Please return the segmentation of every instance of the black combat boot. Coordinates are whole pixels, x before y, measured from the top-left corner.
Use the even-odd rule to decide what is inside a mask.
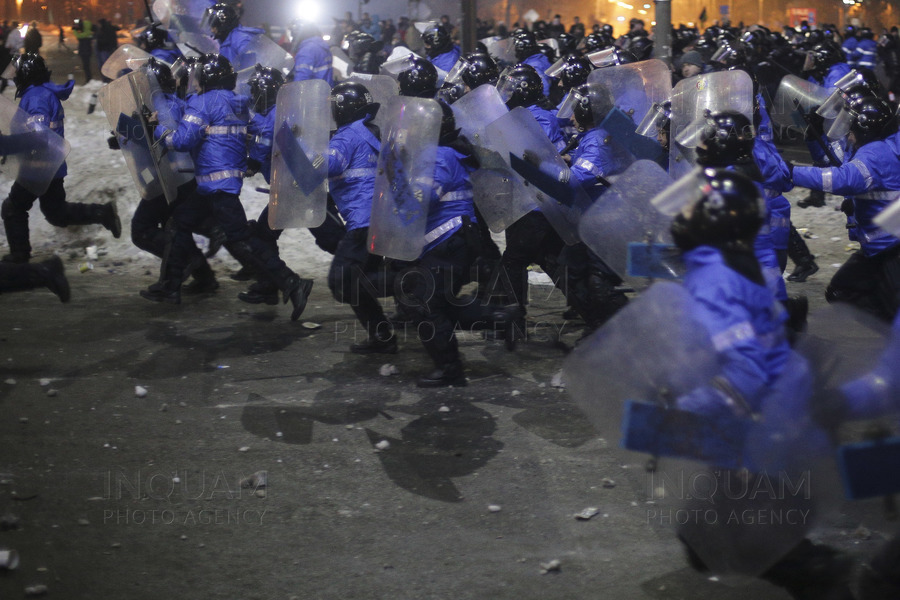
[[[424,388],[432,388],[452,386],[457,387],[467,386],[467,382],[461,361],[457,361],[441,365],[427,375],[421,378],[417,382],[417,386]]]
[[[122,229],[120,218],[119,218],[115,201],[111,201],[104,204],[92,205],[94,214],[98,223],[111,232],[114,238],[118,239],[121,237]]]
[[[810,194],[796,204],[801,208],[816,207],[824,207],[826,203],[825,200],[825,192],[820,190],[810,190]]]

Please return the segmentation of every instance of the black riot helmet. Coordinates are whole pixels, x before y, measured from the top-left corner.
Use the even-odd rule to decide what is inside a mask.
[[[753,162],[752,153],[755,135],[753,126],[749,119],[742,113],[734,111],[725,111],[708,115],[696,149],[698,164],[705,166],[722,167]]]
[[[764,224],[765,206],[757,187],[749,177],[733,170],[707,168],[687,176],[696,180],[696,186],[683,187],[680,193],[689,194],[685,199],[689,201],[673,220],[670,228],[675,244],[685,252],[701,245],[713,246],[727,251],[752,252],[754,241],[760,228]]]
[[[587,130],[600,125],[613,106],[613,97],[605,86],[597,82],[583,84],[573,89],[570,94],[573,103],[572,112],[577,124],[580,129]]]
[[[600,29],[602,33],[611,36],[613,35],[613,29],[612,25],[608,24],[603,24]]]
[[[15,74],[13,80],[16,87],[16,98],[20,97],[24,92],[28,88],[35,85],[41,85],[50,81],[51,71],[47,69],[44,59],[38,54],[34,53],[26,53],[14,58],[15,69]]]
[[[447,145],[459,136],[460,129],[456,127],[455,117],[453,112],[449,105],[443,102],[439,102],[442,113],[441,125],[439,143],[441,145]]]
[[[422,34],[422,39],[427,56],[434,58],[451,50],[453,44],[450,33],[442,24],[433,24],[424,30]]]
[[[495,84],[499,76],[499,70],[495,61],[487,53],[475,52],[463,54],[460,60],[465,63],[461,66],[460,75],[461,79],[470,89],[474,89],[484,84]]]
[[[239,24],[239,15],[233,6],[223,2],[215,4],[207,10],[207,16],[214,39],[221,41],[225,40],[228,36]]]
[[[168,38],[168,32],[161,28],[154,26],[150,26],[140,33],[137,39],[139,47],[148,52],[164,47],[165,44]]]
[[[842,49],[832,42],[823,42],[816,45],[807,53],[807,57],[803,67],[803,71],[810,71],[816,76],[820,78],[825,76],[831,66],[844,61],[844,57]]]
[[[398,73],[399,91],[400,95],[405,96],[425,98],[433,98],[437,92],[437,70],[431,62],[421,57],[409,55],[408,68]]]
[[[526,32],[514,38],[514,47],[516,59],[520,62],[533,55],[541,51],[534,36],[531,32]]]
[[[277,95],[279,90],[285,82],[284,76],[279,70],[269,67],[264,67],[257,63],[254,68],[254,73],[250,76],[248,83],[253,110],[258,113],[266,113],[271,107],[275,106]]]
[[[856,96],[849,99],[847,111],[852,119],[849,131],[855,135],[857,147],[873,141],[882,140],[898,131],[897,119],[890,105],[884,100],[873,95]]]
[[[176,91],[176,81],[169,66],[162,61],[158,60],[154,57],[150,57],[142,67],[149,73],[152,73],[163,92],[173,95]]]
[[[568,54],[576,52],[577,47],[580,39],[574,35],[564,32],[557,35],[558,51],[559,56],[564,56]]]
[[[199,63],[196,68],[196,77],[199,89],[202,94],[211,90],[233,90],[236,84],[236,74],[229,60],[220,54],[204,54],[200,59]]]
[[[871,28],[867,27],[864,27],[860,29],[858,34],[860,39],[874,39],[874,34]]]
[[[652,58],[653,48],[653,42],[647,36],[641,36],[633,39],[628,46],[628,50],[635,56],[636,61],[643,61]]]
[[[497,90],[509,109],[520,107],[526,107],[536,104],[543,96],[543,83],[536,69],[530,65],[524,64],[518,64],[505,70],[501,74],[497,83]]]
[[[343,82],[338,84],[333,88],[329,97],[333,117],[338,127],[348,124],[367,116],[372,118],[379,108],[379,104],[375,102],[370,92],[363,84],[356,82]]]
[[[569,90],[587,82],[588,77],[594,68],[590,60],[583,56],[571,55],[571,54],[566,57],[561,70],[558,75],[564,89]]]
[[[595,32],[586,36],[584,50],[587,53],[593,52],[611,47],[615,44],[615,40],[608,34],[601,32]]]

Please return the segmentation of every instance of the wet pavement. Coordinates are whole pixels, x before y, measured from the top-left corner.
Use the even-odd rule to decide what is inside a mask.
[[[403,598],[693,598],[786,598],[762,581],[728,587],[690,571],[673,533],[650,517],[643,457],[606,446],[562,388],[552,387],[566,350],[580,335],[577,325],[563,321],[564,302],[558,294],[535,286],[529,316],[531,340],[512,353],[474,333],[461,336],[469,387],[431,391],[418,389],[413,382],[431,366],[411,331],[395,356],[356,356],[345,351],[355,336],[351,311],[334,303],[319,280],[301,322],[290,323],[288,307],[245,306],[234,298],[244,286],[222,277],[222,288],[213,296],[186,299],[180,307],[148,303],[136,295],[148,278],[118,272],[107,264],[81,276],[68,264],[74,299],[66,306],[44,291],[4,296],[0,300],[0,512],[18,518],[20,527],[0,532],[0,547],[15,548],[22,558],[18,570],[0,573],[0,598],[22,597],[25,586],[42,583],[58,598]],[[851,520],[825,534],[863,553],[881,541],[847,535]],[[264,470],[267,486],[241,487],[241,481]],[[588,506],[599,510],[590,521],[573,518]],[[541,565],[559,559],[560,569],[543,574]],[[380,375],[386,364],[395,365],[397,375]]]

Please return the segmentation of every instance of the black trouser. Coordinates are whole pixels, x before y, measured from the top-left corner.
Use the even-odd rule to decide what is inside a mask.
[[[558,256],[565,244],[541,212],[534,211],[527,214],[506,229],[506,248],[501,259],[501,267],[509,282],[513,296],[510,301],[523,306],[528,302],[528,279],[527,266],[537,263],[561,290],[565,291],[565,283],[559,276]]]
[[[162,258],[169,238],[167,231],[167,225],[176,207],[195,193],[197,184],[192,180],[178,187],[176,202],[169,204],[165,196],[161,195],[148,199],[142,199],[137,206],[131,220],[131,237],[133,244],[137,247],[158,257]],[[202,233],[199,229],[196,233]]]
[[[334,298],[338,301],[349,305],[369,336],[385,338],[390,335],[391,327],[377,298],[392,295],[393,281],[394,274],[383,258],[369,253],[367,249],[368,227],[347,231],[337,246],[328,275],[328,284]]]
[[[560,253],[559,264],[562,272],[560,278],[565,280],[564,290],[569,304],[574,308],[585,322],[589,329],[596,329],[608,320],[612,315],[626,304],[628,300],[624,293],[615,289],[623,281],[606,263],[583,243],[578,243],[564,248]]]
[[[333,201],[329,195],[326,211],[326,218],[321,225],[309,229],[319,247],[330,254],[334,255],[338,246],[346,231],[346,230]],[[257,220],[260,225],[255,234],[263,240],[276,245],[282,231],[270,228],[268,222],[269,207],[267,203],[261,212]]]
[[[38,198],[18,183],[14,183],[7,198],[2,204],[0,211],[3,220],[10,252],[30,255],[31,249],[29,231],[29,212],[35,201],[39,200],[40,209],[48,222],[57,227],[66,227],[71,225],[100,224],[102,221],[101,204],[67,203],[63,178],[54,178],[45,193]]]
[[[225,247],[241,265],[258,273],[284,290],[289,277],[294,275],[269,244],[252,235],[239,195],[222,191],[208,194],[197,192],[173,209],[172,220],[174,234],[164,262],[163,280],[176,288],[184,277],[185,271],[198,254],[202,257],[193,240],[192,232],[200,228],[210,214],[222,229],[226,237]]]
[[[78,53],[81,60],[85,76],[85,82],[89,82],[92,77],[91,70],[92,46],[92,40],[88,38],[89,39],[78,39]]]
[[[892,321],[896,315],[900,304],[900,244],[873,256],[867,256],[860,250],[851,255],[831,279],[825,293],[827,302],[844,302],[852,304],[885,320]]]

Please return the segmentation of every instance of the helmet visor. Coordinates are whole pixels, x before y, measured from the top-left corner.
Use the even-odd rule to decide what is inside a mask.
[[[821,106],[816,110],[817,114],[827,119],[832,119],[838,116],[844,107],[845,103],[844,99],[844,95],[840,88],[834,90]]]
[[[700,166],[695,168],[661,192],[651,200],[651,204],[661,213],[666,216],[673,217],[680,213],[686,212],[688,217],[692,207],[704,197],[707,192],[708,183],[703,175],[703,170]]]
[[[806,55],[802,69],[803,72],[811,71],[815,69],[816,63],[815,53],[809,50]]]
[[[826,133],[827,137],[832,140],[837,140],[846,136],[849,132],[855,118],[852,112],[846,109],[842,109],[829,127]]]
[[[589,53],[586,56],[596,68],[601,68],[621,64],[616,48],[608,48]]]
[[[451,84],[461,83],[463,75],[469,67],[469,61],[461,57],[457,61],[446,76],[444,83]]]
[[[636,129],[636,133],[643,136],[654,138],[658,135],[659,131],[663,129],[668,121],[670,120],[670,116],[661,103],[654,103],[649,109]]]
[[[567,93],[562,102],[558,111],[557,116],[560,119],[571,119],[574,114],[574,108],[583,96],[576,91],[576,89],[572,89]]]
[[[700,144],[705,134],[708,134],[715,127],[705,115],[696,119],[675,135],[675,141],[682,146],[688,148],[695,148]]]
[[[563,70],[565,66],[566,62],[566,57],[562,57],[550,66],[545,72],[548,77],[554,78],[558,78],[560,74]]]
[[[395,78],[398,78],[400,73],[401,73],[412,68],[414,64],[413,59],[414,53],[410,53],[386,62],[381,65],[382,71]]]
[[[718,48],[713,54],[711,58],[711,62],[720,63],[725,63],[736,56],[736,51],[731,46],[727,45],[723,45]]]
[[[509,76],[509,74],[512,68],[508,66],[501,74],[496,85],[496,88],[504,104],[508,103],[515,93],[517,82]]]

